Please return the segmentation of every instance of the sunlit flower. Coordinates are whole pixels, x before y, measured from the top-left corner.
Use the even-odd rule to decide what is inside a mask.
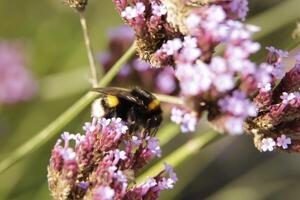
[[[273,151],[276,145],[275,140],[274,142],[273,138],[263,138],[261,142],[261,150],[264,152],[269,151]]]
[[[286,149],[289,147],[287,146],[291,144],[291,138],[290,138],[285,135],[281,135],[280,137],[277,137],[277,146],[279,147],[283,147],[281,148]]]

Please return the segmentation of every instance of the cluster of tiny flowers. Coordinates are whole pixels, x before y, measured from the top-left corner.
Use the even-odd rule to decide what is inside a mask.
[[[243,133],[243,123],[249,116],[254,118],[257,114],[257,110],[255,106],[246,96],[243,92],[238,91],[234,91],[232,95],[233,96],[227,96],[219,101],[218,104],[223,112],[225,112],[229,114],[230,115],[229,119],[225,122],[225,127],[230,130],[232,134],[239,134]]]
[[[178,84],[175,76],[174,69],[170,67],[161,68],[157,69],[151,68],[150,64],[147,63],[141,60],[136,56],[132,57],[127,64],[124,64],[119,72],[118,76],[114,80],[114,84],[124,87],[124,86],[130,78],[132,84],[139,85],[144,88],[148,89],[150,91],[154,91],[165,94],[175,94],[178,90]],[[108,32],[109,40],[108,51],[100,53],[98,57],[99,61],[105,68],[105,70],[109,70],[114,63],[122,56],[134,41],[134,31],[129,27],[125,25],[112,29]]]
[[[280,150],[284,150],[290,152],[300,152],[300,142],[298,134],[300,129],[299,123],[300,93],[298,92],[300,76],[300,53],[296,58],[296,64],[287,72],[285,72],[282,60],[289,55],[288,53],[274,48],[275,47],[268,47],[267,62],[275,68],[279,68],[273,76],[269,84],[268,88],[261,88],[255,97],[253,102],[257,105],[258,111],[258,115],[247,120],[244,126],[247,132],[253,134],[256,147],[262,151],[273,151],[276,147]]]
[[[15,104],[21,102],[30,100],[34,96],[36,92],[37,85],[32,76],[32,75],[25,66],[25,59],[20,48],[17,44],[14,44],[6,42],[2,42],[0,45],[0,104]]]
[[[260,29],[251,25],[246,25],[239,21],[235,20],[227,10],[227,5],[212,5],[196,9],[186,18],[185,22],[188,29],[188,34],[182,38],[175,38],[164,43],[161,48],[157,51],[156,56],[162,60],[174,60],[175,64],[175,74],[179,82],[182,95],[187,98],[195,97],[195,100],[205,104],[215,106],[194,108],[200,113],[208,109],[210,121],[222,120],[222,124],[217,122],[219,129],[234,135],[243,133],[243,124],[246,119],[250,117],[255,117],[257,113],[255,104],[248,98],[260,88],[265,88],[272,80],[272,73],[274,73],[275,67],[266,63],[264,63],[258,66],[249,60],[250,55],[257,52],[260,48],[259,44],[251,40],[252,35]],[[213,56],[213,49],[221,42],[225,48],[223,56]],[[235,8],[236,5],[240,4],[247,5],[239,1],[232,1],[231,6]],[[210,108],[218,106],[218,112]],[[237,17],[243,18],[241,14]]]
[[[141,59],[150,62],[152,66],[160,67],[160,62],[153,57],[153,56],[156,51],[160,46],[163,41],[172,37],[175,35],[181,35],[167,20],[167,16],[168,10],[166,6],[159,0],[146,0],[140,1],[118,0],[113,0],[116,6],[118,11],[127,24],[132,27],[135,33],[137,40],[137,50]]]
[[[177,108],[173,108],[171,112],[171,121],[179,125],[180,125],[181,131],[184,133],[190,132],[194,132],[196,130],[196,126],[198,121],[198,119],[196,115],[196,113],[192,112],[187,112],[181,109]]]
[[[172,66],[179,84],[180,94],[190,107],[183,110],[192,110],[197,118],[182,110],[176,108],[172,110],[171,120],[179,124],[184,132],[195,130],[197,120],[203,112],[208,112],[207,117],[210,123],[220,131],[234,135],[238,135],[245,132],[253,135],[255,146],[262,151],[272,150],[276,146],[281,150],[292,152],[300,152],[300,141],[297,134],[300,130],[300,115],[299,111],[300,101],[299,93],[300,67],[300,56],[297,56],[295,66],[286,73],[282,60],[288,56],[287,52],[271,47],[267,47],[268,53],[265,63],[257,64],[250,60],[250,56],[260,50],[260,44],[252,40],[252,35],[259,31],[258,27],[242,23],[248,11],[248,0],[233,0],[225,1],[213,0],[206,4],[191,7],[187,7],[188,13],[180,13],[172,1],[161,1],[157,0],[149,1],[133,1],[129,4],[127,0],[114,0],[120,13],[127,12],[126,10],[139,10],[138,7],[144,8],[132,18],[122,15],[127,23],[134,29],[138,44],[138,52],[141,58],[158,67]],[[223,54],[214,55],[215,49],[222,44]],[[174,14],[181,14],[174,18]]]
[[[124,122],[119,118],[106,119],[104,118],[93,118],[92,122],[85,123],[83,128],[85,135],[64,132],[59,139],[53,149],[48,169],[48,181],[52,196],[56,199],[76,199],[109,200],[117,200],[124,199],[128,200],[151,199],[157,199],[161,191],[168,189],[172,189],[177,180],[176,175],[168,164],[162,172],[140,184],[135,184],[135,174],[153,159],[161,156],[161,151],[159,145],[158,140],[144,132],[142,134],[138,132],[130,133],[128,128]]]
[[[261,150],[264,152],[269,151],[273,151],[276,146],[279,147],[281,147],[283,149],[287,149],[288,147],[291,143],[291,138],[290,138],[285,135],[280,135],[282,136],[278,137],[277,136],[276,143],[273,138],[269,137],[270,138],[263,138],[261,142]]]

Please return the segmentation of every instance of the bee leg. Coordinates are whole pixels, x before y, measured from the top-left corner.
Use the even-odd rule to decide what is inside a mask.
[[[106,118],[110,118],[117,117],[117,112],[115,108],[109,108],[111,109],[107,110],[105,115],[103,116]]]

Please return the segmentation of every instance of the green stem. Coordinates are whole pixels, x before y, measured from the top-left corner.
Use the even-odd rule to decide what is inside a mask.
[[[183,102],[185,101],[177,97],[167,95],[159,94],[153,94],[162,102],[173,104],[182,105],[186,104]]]
[[[128,61],[128,59],[132,57],[135,52],[135,48],[136,46],[135,41],[133,44],[127,51],[115,64],[106,74],[102,79],[99,84],[99,87],[103,87],[109,84],[112,80],[117,74],[123,65],[124,64]]]
[[[174,138],[180,133],[181,133],[180,129],[178,125],[174,123],[169,123],[160,128],[160,129],[157,134],[157,138],[159,139],[160,146],[162,147],[172,140]]]
[[[140,183],[146,180],[147,177],[155,176],[163,170],[163,163],[167,163],[175,167],[191,157],[198,151],[205,146],[212,142],[218,138],[219,138],[220,134],[214,131],[210,130],[210,131],[200,135],[193,139],[189,141],[183,145],[175,151],[166,157],[162,159],[157,163],[137,178],[136,182]]]
[[[287,0],[289,1],[284,1],[276,6],[275,6],[268,10],[251,18],[251,19],[247,20],[247,23],[256,25],[260,27],[262,27],[262,31],[259,32],[254,35],[254,39],[259,39],[264,37],[278,30],[282,27],[287,25],[293,22],[296,22],[298,18],[299,20],[300,15],[299,11],[300,1],[298,0]],[[274,18],[276,18],[275,22]]]
[[[19,147],[14,151],[5,159],[0,163],[0,174],[27,155],[35,150],[40,147],[47,142],[53,137],[65,126],[69,123],[83,110],[97,97],[97,94],[92,92],[88,92],[74,104],[49,125],[35,136],[29,140]],[[128,50],[115,64],[107,74],[100,80],[99,85],[100,87],[104,87],[108,85],[118,72],[122,66],[124,64],[128,61],[135,52],[135,42]]]
[[[89,61],[91,74],[93,87],[97,87],[99,82],[97,76],[97,69],[95,61],[95,57],[93,52],[92,47],[90,40],[89,32],[88,31],[86,19],[83,12],[77,12],[79,13],[80,21],[83,32],[84,39],[87,52],[88,58]],[[101,70],[101,76],[103,73],[103,69],[102,67],[98,69]]]

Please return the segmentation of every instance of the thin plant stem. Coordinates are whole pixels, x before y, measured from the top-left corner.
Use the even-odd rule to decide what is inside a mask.
[[[2,173],[17,162],[32,152],[40,147],[47,142],[52,138],[64,127],[69,123],[93,101],[97,97],[97,93],[92,92],[88,92],[75,103],[70,107],[55,120],[51,123],[44,129],[23,144],[15,150],[5,159],[0,163],[0,174]],[[124,64],[134,55],[135,51],[135,42],[128,50],[115,64],[107,74],[101,79],[99,83],[99,87],[103,87],[107,86],[116,75],[122,66]]]
[[[162,159],[149,169],[138,177],[136,181],[140,183],[146,180],[147,177],[151,177],[154,176],[159,173],[163,170],[163,163],[167,163],[175,167],[182,163],[186,160],[193,156],[195,153],[210,143],[214,141],[219,138],[220,138],[221,134],[212,130],[211,130],[207,132],[196,137],[196,138],[192,139],[183,145],[166,157]]]
[[[167,103],[180,105],[184,105],[184,100],[183,100],[180,98],[172,96],[160,94],[153,94],[162,102]]]
[[[98,80],[97,73],[97,69],[95,61],[95,59],[92,47],[90,40],[89,32],[88,31],[86,19],[84,13],[85,12],[77,12],[79,13],[80,21],[83,32],[84,40],[87,52],[90,67],[92,82],[93,87],[97,87],[99,82]],[[99,67],[99,74],[102,75],[103,71],[103,67]]]

